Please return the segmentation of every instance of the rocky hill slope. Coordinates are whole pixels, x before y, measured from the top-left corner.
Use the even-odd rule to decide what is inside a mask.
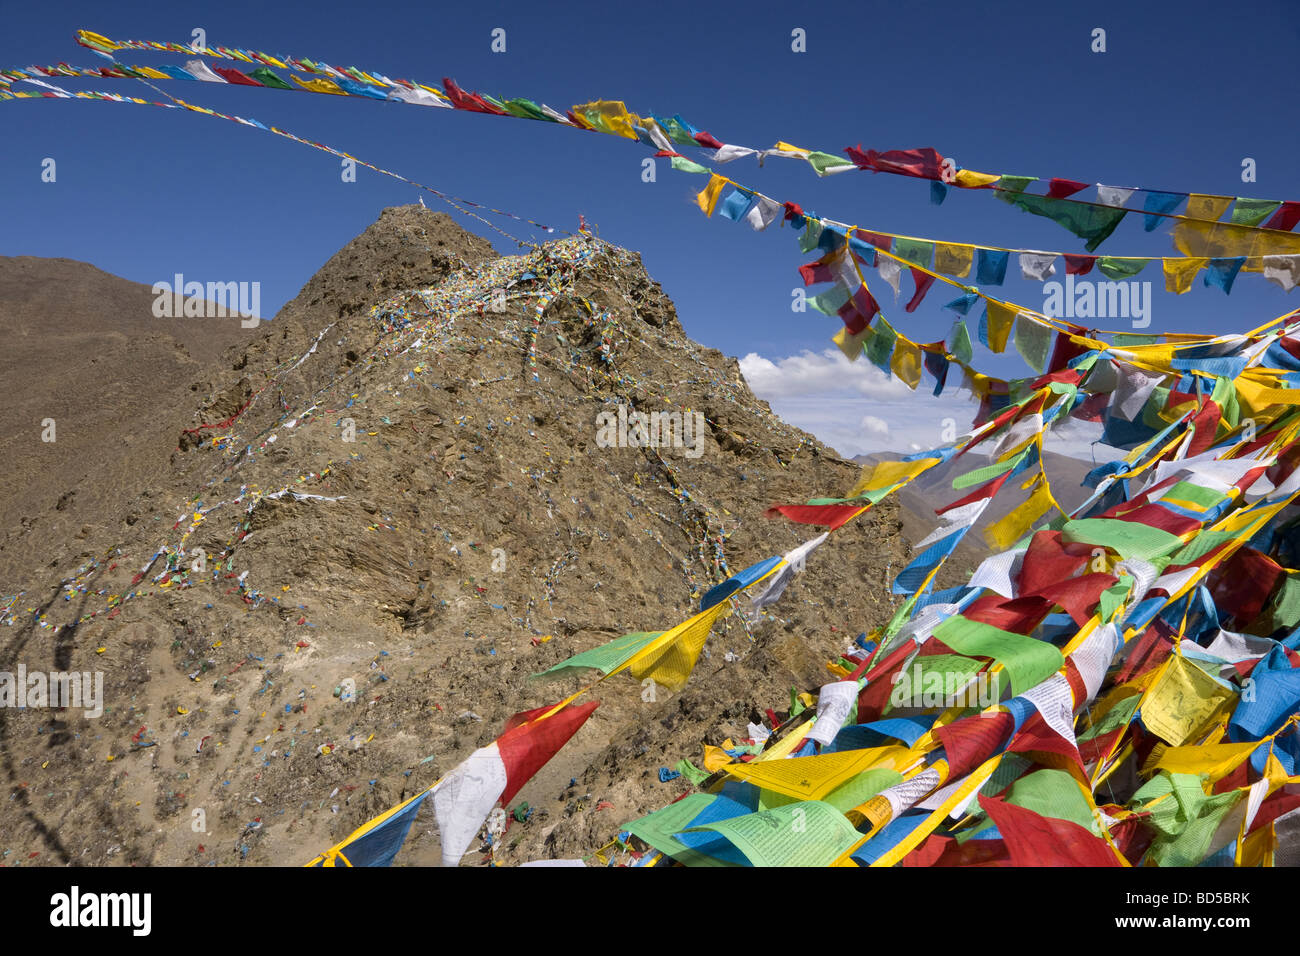
[[[499,733],[510,714],[557,701],[591,679],[591,672],[544,681],[529,676],[629,631],[662,630],[688,617],[706,589],[747,565],[811,539],[819,530],[762,517],[768,505],[845,492],[860,470],[778,419],[750,392],[735,361],[688,339],[670,301],[631,252],[582,236],[504,257],[442,215],[414,206],[392,209],[332,258],[274,320],[194,374],[187,403],[157,412],[171,442],[139,452],[121,494],[77,541],[49,539],[53,554],[20,582],[0,578],[0,667],[103,673],[103,711],[0,708],[0,854],[12,864],[298,864],[341,839],[360,824],[429,784]],[[681,794],[687,781],[659,782],[658,769],[744,732],[746,723],[828,679],[824,664],[894,610],[887,583],[908,558],[897,511],[888,501],[834,536],[762,621],[720,621],[686,689],[647,701],[634,679],[616,676],[595,690],[596,714],[511,805],[529,804],[495,850],[495,862],[590,855],[625,823]],[[700,444],[641,449],[598,441],[597,415],[619,409],[704,414]],[[437,862],[436,827],[421,819],[397,862]],[[121,441],[134,422],[102,426],[104,442]]]

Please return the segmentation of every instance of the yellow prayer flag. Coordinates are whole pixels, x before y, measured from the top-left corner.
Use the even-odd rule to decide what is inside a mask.
[[[1251,272],[1263,270],[1262,261],[1259,257],[1270,255],[1300,255],[1300,235],[1278,230],[1251,227],[1230,223],[1185,221],[1178,221],[1173,233],[1174,244],[1182,255],[1215,258],[1247,257],[1241,271]]]
[[[706,215],[711,217],[718,201],[721,191],[728,180],[714,173],[705,189],[698,194],[696,201],[699,206]]]
[[[935,271],[949,275],[964,278],[969,275],[974,253],[974,247],[968,245],[937,243],[935,247]]]
[[[348,95],[331,80],[322,78],[316,78],[308,80],[303,80],[296,76],[291,74],[291,79],[305,89],[313,92],[340,95]]]
[[[986,299],[988,343],[991,350],[997,353],[1001,353],[1005,350],[1015,318],[1019,311],[1009,305],[992,299]]]
[[[637,680],[643,681],[648,678],[669,691],[676,691],[686,684],[717,617],[731,606],[728,601],[722,601],[664,633],[636,654],[624,665]]]
[[[702,763],[705,769],[711,773],[716,772],[732,762],[733,758],[721,748],[704,744],[704,751]]]
[[[797,155],[802,158],[807,159],[809,155],[809,151],[785,142],[777,142],[774,148],[782,152]]]
[[[1158,344],[1132,346],[1122,349],[1133,354],[1141,363],[1161,372],[1169,372],[1171,363],[1175,355],[1175,350],[1171,344]]]
[[[88,30],[77,30],[79,40],[83,40],[89,43],[94,47],[99,47],[103,50],[114,51],[122,48],[118,44],[106,37]]]
[[[1189,740],[1199,737],[1209,721],[1231,695],[1231,691],[1221,685],[1179,653],[1169,658],[1161,670],[1159,676],[1147,690],[1140,705],[1143,724],[1154,734],[1175,747],[1180,747]]]
[[[1233,201],[1233,197],[1199,194],[1191,194],[1188,199],[1185,216],[1195,219],[1217,221]]]
[[[941,460],[937,458],[925,458],[915,461],[887,461],[864,467],[862,475],[846,497],[852,498],[865,493],[891,487],[902,481],[917,476]]]
[[[728,763],[724,768],[728,775],[752,783],[760,788],[801,800],[819,799],[856,775],[869,768],[887,768],[901,771],[916,760],[916,754],[905,746],[889,746],[836,752],[777,760]]]
[[[1235,865],[1241,867],[1255,868],[1273,865],[1273,852],[1276,838],[1275,833],[1275,824],[1271,823],[1252,832],[1239,842]]]
[[[1176,294],[1186,293],[1190,288],[1197,272],[1209,264],[1209,258],[1167,258],[1163,260],[1163,265],[1167,291]]]
[[[1161,770],[1173,773],[1197,775],[1207,774],[1212,784],[1237,768],[1259,745],[1259,741],[1250,741],[1245,743],[1201,745],[1173,747],[1157,744],[1141,769],[1143,773],[1152,773]]]
[[[1258,417],[1273,405],[1300,405],[1300,390],[1279,388],[1272,385],[1259,373],[1263,370],[1248,369],[1233,382],[1243,412],[1247,412],[1250,417]]]
[[[991,174],[983,173],[972,170],[962,169],[955,174],[954,181],[957,186],[964,188],[980,188],[996,182],[1002,177],[998,174]]]
[[[921,381],[921,350],[916,344],[904,338],[900,335],[897,340],[890,365],[894,375],[908,385],[911,389],[915,390]]]
[[[886,797],[879,795],[875,795],[862,804],[853,808],[853,812],[859,814],[865,821],[869,823],[872,830],[879,828],[888,823],[892,816],[893,811],[892,806]]]
[[[864,343],[874,334],[869,326],[865,326],[859,333],[850,333],[846,327],[840,329],[832,339],[834,343],[845,355],[852,362],[861,357]]]
[[[767,747],[753,762],[785,759],[803,740],[812,726],[813,720],[806,720],[785,735],[777,744]]]
[[[596,130],[632,139],[638,139],[631,116],[622,101],[595,101],[573,107],[573,112],[584,119]]]
[[[1053,504],[1049,486],[1040,473],[1033,490],[1025,504],[1015,509],[986,530],[985,538],[989,545],[997,551],[1005,551],[1022,538],[1047,512]]]

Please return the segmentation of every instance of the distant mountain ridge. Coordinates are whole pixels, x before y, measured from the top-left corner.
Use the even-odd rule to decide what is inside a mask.
[[[109,274],[84,261],[0,256],[0,375],[5,397],[0,406],[0,446],[8,456],[5,481],[0,484],[0,587],[25,588],[35,566],[66,560],[119,503],[149,489],[155,478],[149,463],[165,462],[175,444],[177,426],[194,402],[193,379],[220,362],[226,348],[253,340],[254,331],[241,327],[239,318],[155,318],[153,288]]]
[[[903,536],[914,545],[944,522],[934,511],[963,497],[969,490],[953,490],[952,481],[958,476],[988,463],[988,458],[976,449],[963,457],[935,467],[907,484],[895,496],[902,511]],[[982,535],[987,528],[1022,504],[1026,496],[1013,482],[1007,482],[972,529],[962,540],[949,563],[959,567],[973,567],[990,553]],[[1068,510],[1078,507],[1091,495],[1092,490],[1083,486],[1081,481],[1093,467],[1083,460],[1049,451],[1043,454],[1043,464],[1055,498],[1062,507]],[[877,452],[854,457],[853,461],[866,465],[903,458],[903,454]],[[949,583],[960,583],[955,578]]]

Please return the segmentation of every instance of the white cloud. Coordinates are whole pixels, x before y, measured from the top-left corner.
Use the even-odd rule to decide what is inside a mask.
[[[860,429],[871,435],[887,436],[889,432],[889,424],[874,415],[864,415],[859,424]]]
[[[739,361],[742,373],[756,395],[769,402],[774,412],[787,422],[810,433],[842,455],[849,456],[880,451],[908,453],[944,446],[956,435],[967,433],[978,405],[969,391],[956,389],[957,375],[950,376],[949,385],[938,398],[924,384],[914,392],[864,359],[852,363],[836,348],[818,353],[807,351],[775,361],[751,352]],[[1103,462],[1122,457],[1125,452],[1093,442],[1100,436],[1100,425],[1070,419],[1048,434],[1047,450],[1089,461]]]
[[[868,361],[851,362],[835,347],[817,354],[807,350],[798,355],[772,361],[752,352],[739,360],[741,371],[754,392],[765,399],[844,392],[880,399],[902,399],[910,393],[906,385],[886,374]]]
[[[809,432],[846,457],[874,451],[910,452],[944,445],[952,433],[961,434],[969,424],[977,407],[968,393],[951,387],[937,399],[925,387],[913,392],[905,384],[889,376],[864,359],[852,363],[836,348],[819,353],[808,351],[774,361],[752,352],[740,360],[741,371],[757,396],[769,402],[774,412],[786,421]]]

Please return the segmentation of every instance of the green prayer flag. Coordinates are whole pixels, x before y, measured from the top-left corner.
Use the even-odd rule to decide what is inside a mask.
[[[972,342],[965,321],[959,319],[954,324],[949,336],[948,350],[959,363],[969,365],[973,357],[973,351]]]
[[[872,327],[873,334],[869,342],[865,346],[865,354],[872,363],[883,371],[892,374],[890,363],[891,356],[897,339],[897,334],[881,314]]]
[[[1113,617],[1115,613],[1123,604],[1133,585],[1133,577],[1124,577],[1100,594],[1098,612],[1103,622],[1109,622]]]
[[[990,657],[1003,665],[1010,680],[1012,693],[1018,695],[1047,679],[1063,665],[1063,658],[1059,650],[1051,644],[1022,635],[1004,631],[990,625],[954,614],[940,623],[933,633],[936,638],[957,653],[973,657]]]
[[[1120,348],[1129,348],[1135,346],[1149,345],[1156,344],[1161,341],[1162,336],[1145,334],[1131,333],[1114,333],[1112,336],[1115,340],[1113,344]]]
[[[1216,847],[1212,844],[1220,826],[1244,795],[1243,790],[1234,790],[1216,795],[1206,795],[1199,776],[1162,772],[1137,791],[1131,801],[1134,810],[1151,812],[1145,822],[1158,833],[1144,861],[1161,866],[1194,866],[1200,864]],[[1218,835],[1223,844],[1236,837],[1235,828],[1228,828],[1228,833]]]
[[[1138,274],[1150,263],[1151,259],[1126,257],[1099,257],[1096,262],[1097,269],[1112,280],[1126,279]]]
[[[1221,531],[1202,531],[1184,546],[1173,554],[1170,563],[1176,565],[1191,564],[1225,542],[1233,540],[1238,536],[1235,532]]]
[[[1129,697],[1123,699],[1112,706],[1101,719],[1086,730],[1077,734],[1076,739],[1081,742],[1103,736],[1130,723],[1141,700],[1142,692],[1135,692]]]
[[[805,218],[805,228],[799,237],[799,247],[801,252],[807,253],[817,248],[819,243],[823,227],[822,222],[809,216]]]
[[[1007,191],[1019,193],[1024,191],[1031,182],[1037,181],[1037,177],[1027,176],[1017,176],[1004,174],[996,181],[996,187],[1000,189],[1006,189]]]
[[[973,687],[968,694],[962,693],[970,682],[971,678],[986,666],[984,661],[953,654],[936,654],[916,658],[904,672],[904,679],[895,685],[884,713],[888,714],[893,709],[895,694],[899,697],[899,707],[946,708],[958,704],[958,696],[973,698],[977,692]],[[995,699],[987,702],[985,707],[997,703]],[[989,682],[996,689],[996,679]]]
[[[680,156],[673,156],[671,159],[671,165],[673,169],[690,173],[703,174],[711,174],[711,170]]]
[[[1033,214],[1051,219],[1086,241],[1085,248],[1088,252],[1094,251],[1114,230],[1127,213],[1126,209],[1106,206],[1097,206],[1044,196],[995,190],[995,194],[1002,200]]]
[[[539,677],[553,674],[562,670],[580,668],[593,668],[607,674],[614,670],[657,637],[664,632],[634,632],[622,636],[608,643],[578,654],[544,671],[530,676]]]
[[[825,175],[826,169],[838,166],[854,166],[846,157],[812,150],[808,155],[807,159],[819,176]]]
[[[823,801],[801,801],[692,828],[688,832],[713,831],[727,838],[756,866],[828,866],[857,842],[861,836],[841,811]]]
[[[1053,330],[1039,323],[1022,312],[1017,314],[1014,329],[1014,343],[1018,352],[1030,367],[1039,372],[1044,372],[1052,342]]]
[[[1069,521],[1063,528],[1062,541],[1066,543],[1080,542],[1112,548],[1125,558],[1135,557],[1150,561],[1154,558],[1168,555],[1181,548],[1183,543],[1177,536],[1163,530],[1132,521],[1103,518],[1088,518]]]
[[[1230,223],[1248,226],[1257,226],[1282,205],[1281,201],[1266,200],[1237,197],[1230,219]]]
[[[260,82],[265,86],[278,89],[287,90],[295,89],[291,85],[282,79],[273,71],[266,67],[260,67],[250,71],[248,75],[252,78]]]
[[[555,122],[552,118],[545,113],[535,102],[525,98],[514,98],[504,102],[503,107],[512,115],[522,118]]]
[[[716,795],[701,793],[693,793],[678,801],[626,825],[625,829],[657,850],[688,866],[736,866],[736,864],[720,860],[694,850],[675,838],[674,834],[680,832],[717,799]]]
[[[850,294],[846,286],[836,285],[832,289],[807,299],[808,304],[814,308],[830,316],[837,317],[838,310],[849,300]]]
[[[1042,769],[1028,774],[1013,783],[1007,793],[1006,802],[1034,811],[1042,816],[1074,822],[1097,835],[1101,835],[1092,810],[1072,775],[1064,770]]]
[[[695,766],[690,760],[684,758],[675,765],[674,769],[684,777],[688,779],[693,786],[699,786],[702,782],[710,777],[710,773]]]
[[[933,260],[934,248],[934,243],[929,241],[900,238],[895,238],[891,251],[897,256],[925,269],[930,268]]]
[[[955,491],[981,484],[1009,471],[1020,463],[1027,451],[1009,460],[1004,462],[997,462],[971,471],[959,476],[952,481],[952,486]]]
[[[1258,619],[1252,622],[1247,628],[1247,632],[1262,636],[1270,634],[1280,628],[1292,628],[1300,619],[1300,572],[1287,571]]]
[[[1186,481],[1179,481],[1162,494],[1160,498],[1192,503],[1207,510],[1223,501],[1226,495],[1214,489],[1209,488]]]

